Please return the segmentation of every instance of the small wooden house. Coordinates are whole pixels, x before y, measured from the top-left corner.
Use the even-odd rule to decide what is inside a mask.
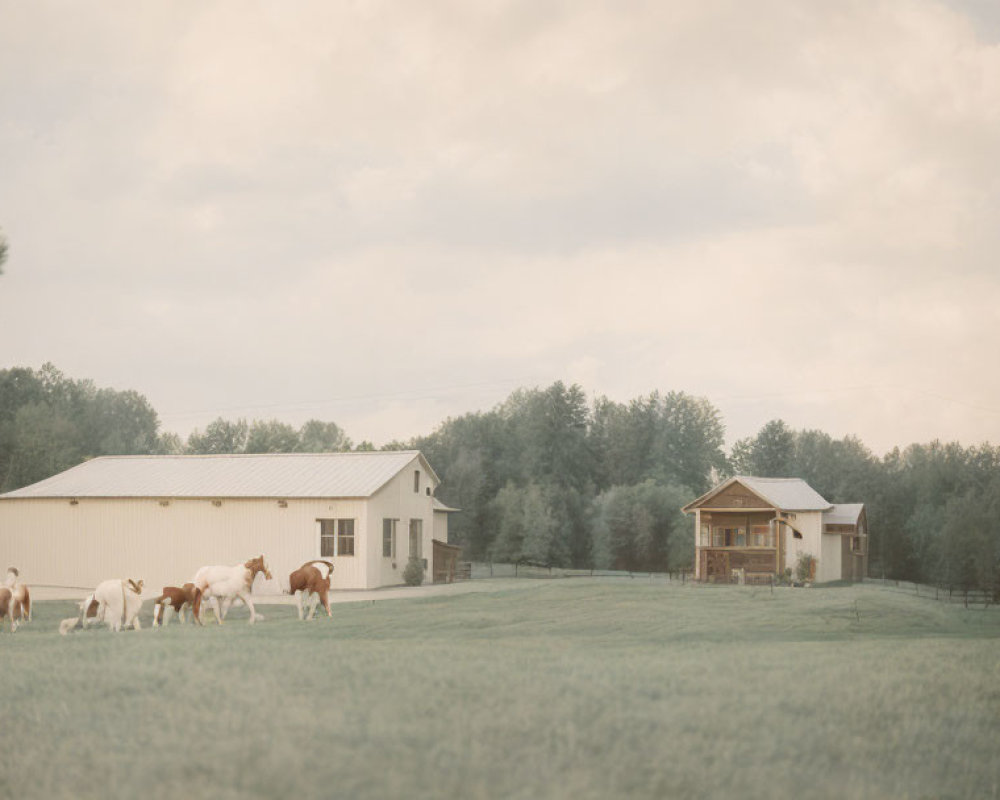
[[[804,481],[797,478],[767,478],[736,476],[722,483],[684,507],[682,511],[695,515],[695,573],[697,579],[710,582],[765,581],[788,568],[795,570],[802,555],[813,556],[810,579],[819,582],[838,580],[860,580],[866,576],[868,563],[868,531],[864,504],[830,504]]]

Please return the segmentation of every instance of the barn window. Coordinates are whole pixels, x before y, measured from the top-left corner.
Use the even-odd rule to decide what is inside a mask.
[[[398,519],[385,518],[383,521],[383,557],[388,558],[396,558],[396,536]]]
[[[415,469],[414,474],[414,484],[413,491],[418,494],[420,490],[420,471]]]
[[[409,557],[415,557],[420,558],[422,555],[422,519],[411,519],[409,523]]]
[[[320,519],[320,558],[327,558],[337,556],[353,556],[355,552],[354,545],[354,519]]]
[[[337,556],[353,556],[355,552],[355,536],[354,519],[339,519],[337,522]]]
[[[320,521],[320,558],[329,558],[335,556],[335,526],[336,520],[324,519]]]

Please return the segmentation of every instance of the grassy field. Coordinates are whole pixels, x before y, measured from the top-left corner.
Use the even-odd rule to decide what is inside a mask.
[[[73,611],[69,602],[38,603],[34,621],[13,635],[0,634],[0,797],[41,798],[369,798],[720,797],[997,798],[1000,794],[1000,611],[962,608],[869,587],[792,590],[694,586],[625,579],[571,579],[547,581],[496,581],[494,592],[334,605],[335,618],[300,624],[292,607],[266,607],[267,620],[249,627],[242,608],[221,628],[188,626],[117,634],[97,629],[60,638],[55,626]]]

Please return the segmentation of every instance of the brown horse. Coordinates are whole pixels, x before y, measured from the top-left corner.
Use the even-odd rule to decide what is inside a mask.
[[[271,579],[272,575],[268,569],[263,554],[244,563],[231,566],[207,566],[199,569],[192,582],[199,593],[192,605],[194,620],[202,625],[200,615],[201,603],[206,597],[210,599],[217,621],[221,625],[230,605],[238,596],[250,610],[250,624],[254,623],[257,617],[251,597],[251,589],[254,579],[258,573],[264,573],[266,579]],[[221,613],[218,604],[218,597],[224,598]]]
[[[20,624],[31,620],[31,600],[29,588],[19,581],[19,571],[14,567],[10,567],[3,585],[11,591],[13,598],[12,614]]]
[[[14,599],[13,592],[8,587],[0,587],[0,622],[5,617],[9,618],[11,634],[17,629],[17,623],[15,619],[15,608],[16,602]]]
[[[317,602],[321,602],[328,615],[332,618],[328,595],[334,566],[331,562],[320,560],[308,561],[289,575],[290,592],[296,599],[298,610],[299,619],[303,620],[303,595],[310,604],[310,610],[306,620],[312,620],[316,610]]]
[[[193,583],[189,582],[180,587],[168,586],[163,587],[161,595],[154,602],[153,617],[152,624],[154,628],[161,624],[165,625],[169,620],[169,610],[175,610],[181,623],[185,622],[185,609],[189,607],[193,608],[196,601],[200,596],[200,591],[196,589]]]

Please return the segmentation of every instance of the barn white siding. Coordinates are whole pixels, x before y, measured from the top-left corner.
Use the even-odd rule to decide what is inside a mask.
[[[162,502],[156,499],[81,499],[74,505],[59,499],[12,500],[0,503],[0,541],[4,560],[18,567],[29,582],[41,585],[91,587],[110,577],[141,577],[149,587],[178,585],[190,579],[201,565],[238,563],[263,553],[274,578],[270,583],[259,577],[254,591],[277,592],[287,589],[288,574],[304,562],[320,555],[318,518],[355,518],[356,531],[365,530],[365,500],[289,500],[283,509],[274,499],[223,499],[217,507],[210,500],[176,499]],[[362,557],[335,557],[334,585],[338,588],[362,588],[367,585]]]
[[[423,519],[423,554],[431,564],[433,528],[432,495],[438,480],[420,453],[408,452],[314,456],[170,457],[97,460],[0,498],[0,556],[5,566],[17,566],[29,584],[89,588],[110,577],[142,578],[153,591],[190,580],[199,567],[211,564],[237,564],[263,553],[274,577],[271,582],[258,577],[255,592],[287,591],[289,573],[304,562],[321,556],[320,520],[354,519],[354,555],[334,555],[333,589],[361,589],[401,583],[407,555],[409,519]],[[399,518],[396,569],[382,555],[382,518]],[[369,493],[359,497],[295,497],[299,479],[307,492],[359,485]],[[183,496],[128,496],[144,480],[157,487],[165,482]],[[274,491],[271,496],[190,496],[202,490],[202,479],[221,492]],[[118,481],[125,496],[90,496],[86,492],[113,493]],[[419,492],[413,491],[413,471],[421,472]],[[124,464],[140,475],[130,475]]]
[[[432,541],[434,533],[433,493],[437,486],[437,479],[427,472],[419,460],[415,460],[370,498],[371,531],[378,545],[370,549],[370,569],[376,585],[391,585],[402,583],[402,573],[409,557],[409,532],[411,520],[417,519],[422,520],[421,555],[427,562],[426,581],[430,581],[432,562]],[[385,518],[398,520],[397,526],[396,559],[388,558],[382,556],[382,525]],[[415,470],[420,470],[419,491],[414,491],[414,474]],[[429,486],[432,495],[426,494]]]

